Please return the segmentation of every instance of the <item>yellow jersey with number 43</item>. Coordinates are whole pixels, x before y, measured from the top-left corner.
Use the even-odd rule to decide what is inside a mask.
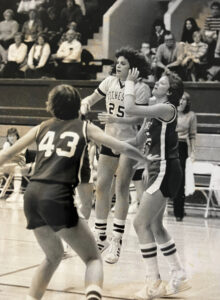
[[[73,120],[59,120],[55,118],[50,119],[41,123],[36,137],[37,149],[35,170],[31,180],[36,180],[53,182],[71,184],[76,187],[81,180],[80,176],[85,150],[87,143],[87,136],[86,134],[87,122],[77,119]]]
[[[106,105],[106,111],[111,115],[119,119],[123,118],[128,117],[125,112],[124,97],[124,90],[125,84],[119,79],[115,76],[109,76],[103,80],[95,91],[97,93],[105,97]],[[105,132],[110,135],[115,137],[121,140],[125,140],[131,138],[135,136],[137,132],[137,125],[127,124],[123,124],[116,122],[118,123],[110,123],[105,125]],[[138,81],[135,85],[135,92],[136,104],[141,105],[147,105],[150,97],[150,89],[148,85],[141,81]]]

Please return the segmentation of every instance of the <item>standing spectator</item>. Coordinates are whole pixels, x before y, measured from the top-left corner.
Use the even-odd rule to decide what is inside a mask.
[[[67,25],[72,21],[76,22],[79,26],[80,24],[83,16],[81,11],[80,6],[76,5],[74,0],[66,0],[66,7],[63,8],[60,15],[60,21],[63,31],[66,31],[67,29]]]
[[[181,221],[184,217],[184,209],[185,195],[184,191],[185,185],[185,172],[186,160],[189,155],[194,161],[195,155],[195,143],[197,128],[197,121],[196,116],[194,112],[189,109],[191,104],[190,99],[190,95],[187,93],[185,91],[178,107],[178,111],[177,126],[176,130],[178,134],[179,146],[179,154],[180,162],[183,173],[181,184],[179,190],[177,194],[173,199],[174,211],[174,216],[176,217],[176,221]]]
[[[184,43],[177,43],[174,36],[171,32],[167,32],[165,35],[164,39],[164,43],[159,46],[157,50],[156,57],[157,69],[156,73],[156,77],[159,78],[164,71],[168,72],[172,71],[176,72],[182,79],[184,77],[183,70],[181,64],[184,51]]]
[[[193,38],[192,36],[195,31],[199,31],[200,29],[197,24],[194,18],[190,17],[185,20],[183,29],[182,34],[181,40],[182,42],[193,43]]]
[[[13,10],[9,9],[8,9],[4,11],[3,15],[5,20],[1,22],[0,23],[0,44],[7,50],[10,44],[12,44],[14,40],[14,36],[17,31],[18,31],[19,27],[19,26],[18,22],[13,19],[14,14]]]
[[[57,52],[57,53],[52,55],[52,58],[58,61],[58,66],[56,67],[55,74],[56,78],[61,79],[77,79],[79,75],[82,46],[80,42],[76,39],[77,33],[73,30],[68,30],[66,34],[66,38],[67,40],[62,42]]]
[[[7,52],[0,44],[0,77],[2,77],[4,72],[5,66],[7,62]]]
[[[26,75],[30,78],[39,78],[43,76],[46,76],[48,71],[48,65],[47,65],[50,54],[51,53],[50,46],[47,42],[46,34],[40,33],[38,36],[36,43],[33,45],[28,55],[28,69]]]
[[[162,20],[158,19],[154,22],[153,26],[152,35],[151,33],[150,43],[151,51],[155,54],[157,50],[158,46],[164,43],[164,37],[167,32],[167,30],[165,28],[164,22]]]
[[[28,20],[24,23],[22,28],[22,32],[24,35],[24,41],[28,46],[29,51],[30,49],[33,45],[38,34],[38,33],[42,32],[43,26],[42,28],[42,23],[40,19],[38,17],[37,11],[33,9],[34,10],[30,10],[28,16],[29,16],[29,20]]]
[[[18,77],[20,78],[24,77],[24,72],[22,71],[22,67],[24,66],[26,55],[27,57],[27,45],[22,42],[23,36],[21,32],[17,32],[14,37],[15,43],[14,43],[9,46],[8,53],[8,61],[5,68],[4,73],[4,77],[10,78],[14,78]]]
[[[144,56],[145,59],[148,64],[150,69],[150,73],[148,77],[148,80],[153,81],[154,83],[155,79],[156,66],[155,59],[155,54],[152,54],[149,43],[143,42],[141,45],[140,53]]]
[[[206,54],[208,49],[208,45],[205,43],[201,41],[201,34],[198,30],[193,33],[193,38],[194,42],[190,44],[186,44],[184,57],[182,63],[182,65],[186,67],[186,80],[190,80],[197,81],[201,78],[205,77],[207,61]]]

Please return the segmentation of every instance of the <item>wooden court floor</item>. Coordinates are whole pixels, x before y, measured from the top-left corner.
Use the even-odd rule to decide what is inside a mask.
[[[177,223],[172,216],[165,216],[165,223],[176,242],[181,257],[191,281],[192,289],[178,294],[168,299],[211,300],[220,300],[220,219],[209,219],[186,217],[183,222]],[[7,203],[3,200],[0,200],[0,300],[24,300],[28,290],[32,276],[36,268],[43,258],[42,252],[35,240],[32,232],[25,229],[26,226],[22,208],[22,204],[13,203]],[[104,300],[111,299],[134,299],[134,293],[140,289],[144,284],[145,272],[145,266],[141,257],[137,242],[137,238],[132,225],[133,215],[129,215],[126,225],[126,230],[120,259],[118,263],[114,265],[104,264]],[[73,251],[71,257],[63,260],[51,281],[47,291],[43,299],[48,300],[80,300],[85,299],[83,292],[83,280],[85,267]],[[166,263],[159,253],[159,262],[163,279],[168,280],[170,275]],[[89,224],[93,227],[94,221],[94,213],[93,211]],[[112,215],[110,215],[109,222],[109,232],[112,225]]]

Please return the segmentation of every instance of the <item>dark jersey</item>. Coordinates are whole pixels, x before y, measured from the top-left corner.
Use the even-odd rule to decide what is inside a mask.
[[[167,104],[172,106],[174,110],[174,114],[173,118],[169,121],[168,122],[161,119],[153,119],[149,122],[149,126],[147,134],[148,140],[147,140],[149,147],[149,154],[156,155],[160,155],[158,156],[162,159],[160,160],[165,160],[179,157],[178,152],[178,136],[176,131],[177,119],[177,112],[175,107],[171,104],[167,103]]]
[[[72,120],[60,120],[53,118],[41,123],[36,139],[37,146],[36,163],[34,175],[33,175],[30,180],[50,181],[60,183],[71,184],[75,186],[81,181],[80,176],[80,168],[81,170],[85,150],[87,143],[87,138],[86,133],[87,123],[78,119]]]

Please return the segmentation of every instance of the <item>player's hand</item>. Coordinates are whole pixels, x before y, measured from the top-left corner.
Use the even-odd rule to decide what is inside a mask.
[[[133,82],[137,81],[138,77],[139,77],[139,73],[140,73],[137,68],[133,68],[131,69],[130,69],[128,73],[127,80],[131,81],[135,81]]]
[[[86,103],[82,103],[80,109],[80,111],[81,115],[86,116],[84,115],[88,114],[89,110],[89,105]]]
[[[98,119],[102,125],[103,124],[113,123],[115,122],[115,118],[111,115],[107,113],[99,113],[98,115]]]
[[[156,161],[161,160],[161,157],[159,155],[155,155],[149,154],[147,156],[147,160],[150,161]]]

